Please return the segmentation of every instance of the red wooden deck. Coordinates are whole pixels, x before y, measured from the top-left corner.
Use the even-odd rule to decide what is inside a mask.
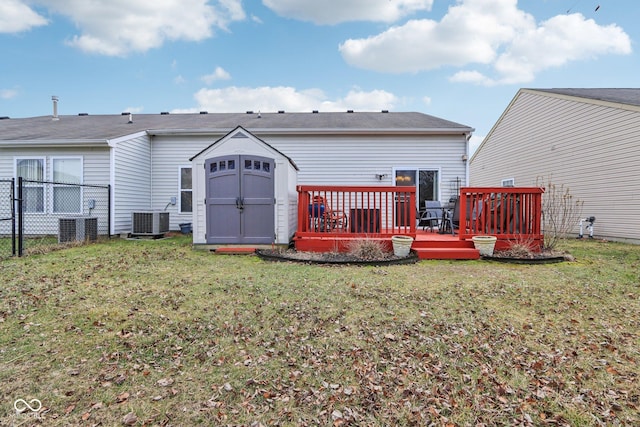
[[[511,188],[495,187],[489,188],[469,187],[460,189],[459,206],[460,218],[460,227],[455,234],[441,234],[437,231],[425,231],[416,226],[416,202],[415,187],[381,187],[327,186],[298,186],[298,230],[294,236],[295,249],[302,251],[331,252],[347,252],[351,241],[365,238],[383,241],[391,250],[391,235],[407,235],[414,238],[412,248],[421,259],[479,259],[479,252],[473,247],[472,237],[478,235],[492,235],[497,237],[496,250],[508,249],[515,242],[528,244],[532,250],[539,250],[542,246],[543,236],[541,232],[541,197],[544,190],[540,188]]]
[[[416,252],[420,259],[479,259],[479,254],[471,240],[462,240],[456,235],[427,231],[420,229],[413,234],[414,240],[411,249]],[[383,241],[388,250],[392,250],[391,238],[389,233],[384,233],[384,237],[378,236],[352,236],[338,233],[312,237],[308,236],[295,238],[295,250],[315,252],[348,252],[351,242],[364,238]]]

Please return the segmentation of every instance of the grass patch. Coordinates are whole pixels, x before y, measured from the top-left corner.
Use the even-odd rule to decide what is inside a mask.
[[[3,285],[0,289],[0,365],[1,425],[23,422],[28,414],[15,414],[14,400],[39,398],[43,406],[40,423],[52,426],[81,425],[122,425],[126,414],[131,425],[425,425],[536,425],[551,423],[560,425],[639,424],[639,407],[640,289],[640,246],[592,241],[568,241],[561,247],[575,255],[577,262],[534,266],[471,262],[424,261],[410,266],[363,267],[345,266],[338,267],[264,262],[255,257],[214,255],[192,250],[188,236],[159,241],[113,241],[0,262]]]

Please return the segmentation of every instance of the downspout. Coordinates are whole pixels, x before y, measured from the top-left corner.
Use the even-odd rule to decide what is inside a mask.
[[[471,132],[465,134],[466,141],[465,142],[465,154],[463,154],[462,160],[463,160],[465,167],[465,186],[469,186],[469,143],[471,136]]]

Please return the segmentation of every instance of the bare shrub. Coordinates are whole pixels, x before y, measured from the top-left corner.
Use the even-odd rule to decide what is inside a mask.
[[[366,260],[370,260],[381,259],[389,256],[390,252],[384,242],[385,241],[365,238],[363,239],[356,239],[349,242],[347,246],[347,254],[356,258]]]
[[[510,240],[508,249],[501,251],[502,255],[515,258],[534,258],[536,253],[539,252],[539,248],[536,244],[534,240],[529,238],[520,238],[515,240]]]
[[[582,210],[584,202],[574,197],[570,192],[569,188],[562,184],[558,185],[552,182],[551,177],[545,181],[543,177],[538,177],[536,185],[545,188],[542,203],[542,216],[544,239],[543,250],[552,251],[556,248],[559,240],[567,236],[578,221],[582,214]]]

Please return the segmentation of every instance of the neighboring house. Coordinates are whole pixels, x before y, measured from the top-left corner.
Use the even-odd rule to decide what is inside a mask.
[[[56,176],[69,176],[74,182],[111,185],[112,234],[131,233],[131,212],[157,209],[170,212],[170,229],[177,230],[180,223],[193,222],[194,243],[288,242],[296,230],[296,185],[306,184],[361,185],[417,185],[420,205],[426,200],[449,200],[467,180],[468,141],[473,128],[420,113],[406,112],[370,112],[314,113],[231,113],[107,115],[50,116],[0,120],[0,178],[16,177],[19,170],[33,178],[51,180]],[[229,176],[229,164],[241,172]],[[243,213],[244,219],[235,217],[232,211]],[[255,224],[259,229],[249,230]]]
[[[550,182],[569,189],[571,196],[584,202],[582,213],[583,218],[595,216],[594,236],[607,239],[640,242],[640,180],[637,175],[640,170],[640,89],[521,89],[516,95],[470,160],[470,186],[530,186]],[[574,230],[578,236],[578,222]]]

